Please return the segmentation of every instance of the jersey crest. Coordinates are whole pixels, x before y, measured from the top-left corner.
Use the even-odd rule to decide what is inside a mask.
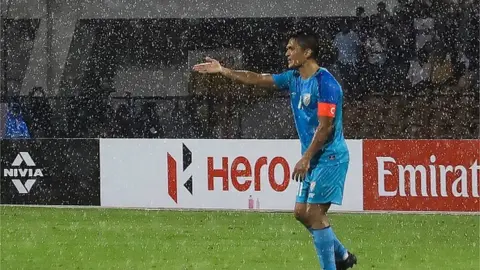
[[[306,106],[310,106],[309,105],[311,101],[311,94],[309,93],[305,94],[302,97],[303,104]]]

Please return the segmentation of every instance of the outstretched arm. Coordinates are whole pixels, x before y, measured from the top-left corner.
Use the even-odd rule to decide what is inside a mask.
[[[268,74],[261,74],[249,71],[243,70],[234,70],[223,67],[217,60],[207,57],[206,59],[207,63],[198,64],[193,67],[194,70],[201,73],[219,73],[226,77],[244,84],[251,85],[255,85],[265,87],[275,87],[275,84],[272,75]]]
[[[261,74],[249,71],[243,70],[234,70],[222,67],[222,69],[220,73],[224,76],[233,80],[238,81],[244,84],[251,85],[255,85],[265,87],[275,87],[274,81],[272,75],[268,74]]]

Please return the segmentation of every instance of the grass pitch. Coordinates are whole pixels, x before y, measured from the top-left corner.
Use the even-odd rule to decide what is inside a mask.
[[[6,207],[0,208],[1,240],[0,269],[163,269],[168,270],[213,269],[242,269],[303,270],[320,268],[311,239],[307,231],[293,219],[292,214],[243,212],[185,212],[107,209]],[[463,269],[480,269],[479,226],[480,216],[368,214],[330,214],[332,225],[337,235],[347,248],[358,255],[359,263],[354,269],[380,269],[384,270],[409,269]]]

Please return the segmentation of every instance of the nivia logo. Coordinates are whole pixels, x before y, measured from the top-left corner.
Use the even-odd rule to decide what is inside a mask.
[[[13,177],[12,181],[17,190],[21,194],[25,194],[29,193],[36,181],[36,177],[44,177],[42,170],[38,168],[31,168],[37,166],[28,152],[20,152],[12,163],[12,168],[8,168],[3,170],[3,177]],[[27,178],[24,184],[19,178]],[[24,163],[28,168],[19,168]]]
[[[167,152],[168,189],[168,193],[175,203],[178,203],[178,187],[177,162],[175,158]],[[189,148],[182,144],[182,154],[183,158],[182,162],[183,166],[183,173],[191,165],[192,161],[192,153]],[[183,185],[193,196],[193,178],[191,175]]]

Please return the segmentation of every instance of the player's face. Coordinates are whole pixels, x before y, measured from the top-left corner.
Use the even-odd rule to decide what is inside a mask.
[[[298,43],[295,39],[290,39],[287,45],[286,50],[286,54],[289,68],[296,68],[302,66],[307,59],[307,56],[305,51]]]

